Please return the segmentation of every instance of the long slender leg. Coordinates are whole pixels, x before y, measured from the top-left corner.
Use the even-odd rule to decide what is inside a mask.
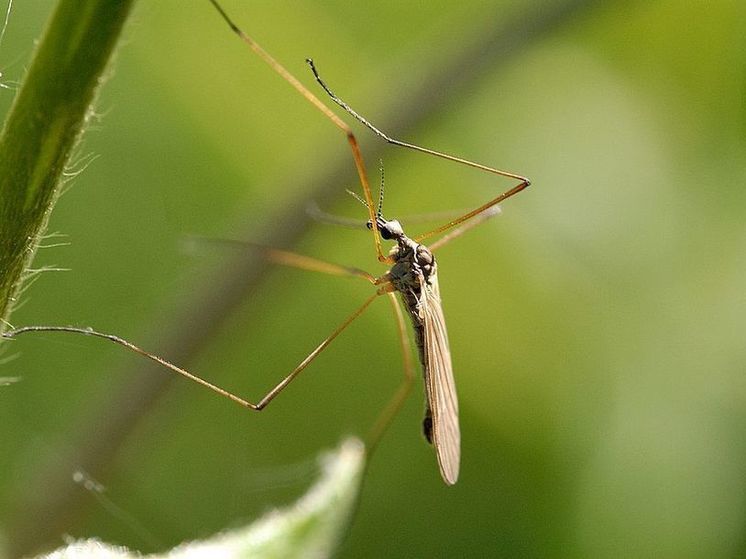
[[[375,250],[379,261],[384,262],[390,261],[382,250],[381,241],[375,214],[375,208],[363,158],[357,141],[350,127],[335,114],[321,101],[303,85],[288,71],[257,43],[240,28],[234,22],[216,0],[209,0],[233,32],[244,42],[266,63],[278,74],[337,126],[345,135],[350,146],[355,164],[367,204],[374,237]]]
[[[446,231],[480,214],[489,210],[508,198],[522,191],[530,185],[530,181],[526,178],[524,181],[483,205],[470,212],[439,227],[426,233],[416,236],[414,240],[419,242],[432,236]]]
[[[488,166],[462,158],[413,144],[398,140],[386,134],[357,112],[348,104],[331,91],[318,72],[312,59],[307,59],[306,61],[310,67],[316,80],[332,100],[339,106],[382,139],[391,144],[409,149],[458,163],[504,177],[515,179],[522,182],[530,183],[529,179],[520,175]]]
[[[394,292],[388,292],[387,294],[395,315],[403,359],[404,377],[399,387],[377,419],[368,434],[367,441],[368,447],[373,450],[401,408],[411,392],[415,377],[410,340],[407,335],[405,320],[398,300]]]
[[[370,297],[352,314],[324,340],[290,373],[255,404],[244,399],[218,386],[213,384],[194,374],[154,354],[148,352],[126,340],[115,335],[98,332],[90,329],[62,326],[34,326],[24,327],[2,333],[2,338],[14,338],[22,334],[30,332],[58,332],[82,334],[101,338],[120,345],[185,377],[246,408],[256,411],[261,411],[305,369],[332,341],[378,297],[380,293],[376,293]]]
[[[485,210],[473,219],[454,229],[436,241],[430,244],[428,248],[433,252],[469,230],[474,228],[490,218],[500,213],[501,213],[499,206],[495,205]]]
[[[339,265],[289,251],[252,242],[240,240],[192,237],[187,241],[190,243],[233,246],[254,250],[258,252],[269,261],[280,265],[332,275],[358,277],[366,280],[376,285],[376,278],[368,272],[357,268]]]
[[[420,241],[451,228],[473,217],[528,187],[531,183],[529,179],[520,175],[488,166],[448,154],[398,140],[386,134],[361,115],[335,94],[331,90],[320,76],[312,59],[306,59],[317,82],[334,102],[352,116],[378,136],[390,144],[395,145],[451,161],[494,174],[519,181],[519,184],[504,192],[492,200],[470,212],[414,239]]]

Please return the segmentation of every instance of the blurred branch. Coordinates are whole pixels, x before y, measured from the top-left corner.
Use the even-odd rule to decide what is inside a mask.
[[[83,420],[67,460],[57,457],[51,464],[40,464],[34,478],[24,486],[33,490],[18,507],[15,525],[9,527],[15,541],[14,554],[24,553],[75,524],[82,512],[85,497],[68,481],[73,468],[83,469],[100,480],[110,474],[117,450],[133,430],[139,418],[144,417],[175,379],[174,375],[155,370],[146,362],[125,373],[126,384],[112,391],[112,400],[102,405],[105,412],[97,411]],[[574,21],[599,4],[599,0],[569,0],[529,6],[525,13],[510,21],[486,21],[484,31],[450,60],[438,60],[427,79],[417,87],[400,93],[392,102],[387,113],[376,117],[376,123],[402,137],[437,114],[469,90],[483,77],[510,63],[543,37]],[[235,253],[230,261],[221,267],[217,275],[206,282],[201,292],[185,299],[181,312],[170,321],[171,327],[158,329],[158,334],[168,333],[168,338],[160,344],[142,343],[143,347],[158,348],[158,353],[187,368],[206,346],[235,308],[253,294],[267,272],[267,262],[246,251]],[[348,178],[353,166],[348,151],[340,149],[340,157],[319,176],[310,178],[304,175],[292,179],[291,184],[305,183],[306,198],[286,207],[277,215],[271,216],[262,235],[252,235],[255,240],[271,239],[274,245],[288,247],[295,245],[308,228],[310,219],[305,209],[309,201],[325,202],[340,190],[339,184]],[[366,158],[370,161],[379,158],[386,144],[380,142],[366,148]],[[432,92],[438,92],[438,100],[433,99]]]
[[[29,269],[64,177],[73,152],[91,113],[91,108],[133,0],[61,0],[52,16],[34,55],[30,69],[6,119],[0,138],[0,330],[4,328],[24,282],[30,275]]]

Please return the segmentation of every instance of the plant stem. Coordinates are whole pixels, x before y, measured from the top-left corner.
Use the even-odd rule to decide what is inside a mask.
[[[0,136],[0,331],[4,329],[39,243],[77,143],[92,112],[92,106],[133,0],[60,0],[36,49],[29,71],[8,115]]]

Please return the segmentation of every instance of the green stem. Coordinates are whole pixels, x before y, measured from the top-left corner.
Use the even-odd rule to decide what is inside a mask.
[[[98,87],[104,80],[107,65],[134,0],[60,0],[36,51],[29,71],[8,115],[0,136],[0,332],[4,328],[46,225],[72,154],[90,116]]]

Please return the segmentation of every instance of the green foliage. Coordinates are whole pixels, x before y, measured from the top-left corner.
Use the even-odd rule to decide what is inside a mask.
[[[355,439],[347,439],[334,454],[323,455],[321,463],[323,469],[322,476],[310,490],[291,507],[273,511],[248,526],[223,532],[205,540],[186,543],[164,554],[148,555],[153,559],[163,558],[180,559],[207,557],[266,559],[305,559],[310,557],[321,559],[333,556],[344,536],[357,502],[363,472],[365,452],[362,442]],[[72,543],[57,551],[44,555],[45,559],[68,559],[109,557],[122,559],[142,556],[119,546],[111,546],[96,540],[86,540]]]

